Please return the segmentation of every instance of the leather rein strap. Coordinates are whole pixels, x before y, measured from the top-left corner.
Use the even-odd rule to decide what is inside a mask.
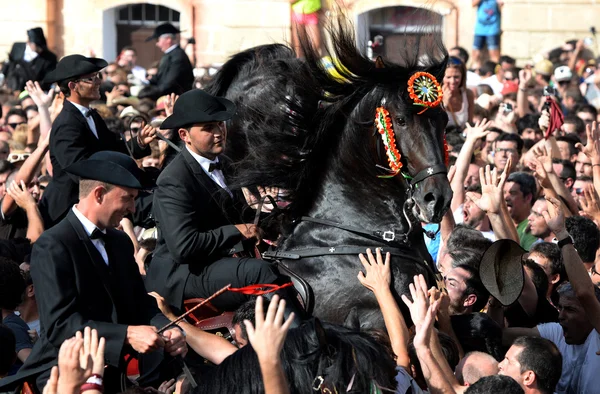
[[[371,231],[360,228],[337,223],[329,220],[315,218],[307,216],[302,216],[299,221],[310,222],[330,227],[338,228],[369,239],[380,242],[393,243],[408,243],[408,234],[396,234],[393,229],[384,231],[379,230]]]

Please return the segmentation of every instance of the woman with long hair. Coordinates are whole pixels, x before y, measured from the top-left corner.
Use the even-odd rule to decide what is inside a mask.
[[[466,122],[472,123],[473,119],[474,105],[474,96],[473,92],[466,88],[466,66],[461,60],[455,57],[450,57],[448,61],[443,81],[443,102],[449,119],[448,126],[457,126],[464,129]]]

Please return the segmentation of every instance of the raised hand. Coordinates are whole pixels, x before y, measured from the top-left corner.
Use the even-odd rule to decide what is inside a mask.
[[[371,249],[367,249],[367,259],[363,254],[359,254],[359,258],[366,272],[366,276],[361,270],[358,274],[358,279],[362,285],[377,294],[380,291],[389,289],[391,282],[391,277],[390,262],[391,256],[389,252],[386,255],[385,261],[383,261],[381,250],[376,247],[376,258],[372,253]]]
[[[170,320],[173,321],[177,319],[177,317],[172,311],[170,307],[164,298],[159,294],[155,292],[153,292],[148,293],[148,294],[156,299],[158,307],[163,314],[164,315]]]
[[[491,120],[489,121],[485,118],[477,122],[472,126],[467,122],[465,132],[467,140],[475,141],[479,139],[484,138],[491,131],[487,130],[494,124]]]
[[[554,172],[552,162],[552,158],[546,147],[547,146],[539,146],[533,149],[533,155],[543,166],[546,173],[550,174]]]
[[[167,96],[165,103],[165,113],[167,117],[171,116],[173,114],[174,106],[175,103],[179,97],[179,96],[174,93],[171,93],[171,94]]]
[[[543,188],[546,189],[553,187],[547,173],[544,165],[540,161],[539,159],[535,158],[528,162],[528,167],[533,170],[533,174]]]
[[[255,315],[256,327],[248,320],[244,320],[248,335],[248,339],[260,362],[268,361],[273,362],[279,359],[287,333],[293,321],[294,315],[292,312],[286,321],[284,322],[285,300],[281,299],[276,294],[271,301],[265,317],[263,309],[263,297],[258,297],[256,301]]]
[[[592,218],[596,221],[600,216],[600,200],[592,184],[589,184],[584,188],[583,195],[579,196],[579,203],[581,204],[582,210],[587,216]]]
[[[440,298],[428,306],[424,314],[423,319],[419,325],[415,324],[415,335],[413,340],[413,344],[415,348],[429,348],[431,339],[431,336],[433,332],[433,324],[437,313],[441,303]]]
[[[156,139],[156,129],[150,125],[145,125],[139,132],[137,136],[139,146],[143,148],[147,146],[149,144]]]
[[[49,108],[53,101],[54,95],[54,90],[50,89],[47,94],[43,91],[38,82],[26,81],[25,89],[36,105],[39,107]]]
[[[22,180],[21,180],[19,185],[15,180],[10,184],[7,190],[7,194],[12,198],[18,206],[27,211],[27,209],[35,206],[36,202],[34,198]]]
[[[477,205],[481,209],[489,213],[495,214],[499,213],[503,203],[505,203],[503,195],[503,189],[506,181],[508,169],[511,167],[512,157],[510,157],[507,162],[505,168],[499,178],[498,176],[497,169],[491,170],[489,164],[485,168],[480,168],[480,182],[482,190],[482,194],[480,198],[473,193],[469,191],[466,196]]]
[[[82,338],[73,337],[64,341],[59,350],[58,361],[59,375],[57,392],[62,394],[78,392],[80,387],[92,373],[92,362],[87,362],[81,365],[80,357],[83,351],[84,343]]]
[[[531,69],[523,68],[525,69],[520,70],[519,73],[519,87],[523,89],[525,89],[528,85],[528,84],[532,77],[532,73]]]
[[[429,297],[427,284],[422,274],[418,276],[414,276],[414,282],[409,285],[409,289],[412,300],[410,299],[404,294],[401,297],[403,301],[407,306],[409,308],[411,317],[415,326],[419,326],[425,322],[426,317],[429,304]]]
[[[592,125],[586,124],[586,130],[587,142],[585,146],[581,143],[577,143],[576,147],[587,156],[589,157],[593,164],[600,164],[600,124],[598,124],[594,121]]]
[[[566,232],[565,225],[565,220],[564,215],[560,201],[553,197],[546,197],[548,210],[541,212],[547,224],[550,229],[558,238],[560,234]]]
[[[105,349],[105,338],[99,338],[97,330],[85,326],[83,337],[80,331],[76,333],[76,338],[83,339],[83,348],[80,354],[80,363],[81,367],[86,369],[91,367],[92,374],[103,376],[105,367],[104,353]]]
[[[114,86],[112,90],[109,93],[108,91],[105,93],[106,97],[106,104],[109,106],[113,105],[113,101],[117,98],[122,96],[121,92],[118,90],[117,86]]]
[[[53,368],[52,366],[50,377],[46,384],[46,385],[43,390],[42,394],[58,394],[58,385],[59,371],[58,366],[54,366]],[[63,393],[66,394],[71,394],[69,393]]]

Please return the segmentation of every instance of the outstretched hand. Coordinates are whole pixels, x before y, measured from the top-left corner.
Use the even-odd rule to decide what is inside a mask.
[[[105,344],[105,340],[103,337],[99,339],[97,330],[89,327],[85,327],[83,336],[81,332],[76,332],[76,338],[83,340],[83,348],[80,354],[80,364],[81,368],[86,370],[91,368],[92,374],[97,374],[103,377],[105,364],[104,358]]]
[[[40,82],[26,81],[25,89],[28,93],[31,98],[38,107],[38,108],[42,107],[48,109],[53,101],[54,95],[54,90],[50,89],[47,94],[43,91],[39,83]]]
[[[380,248],[376,248],[376,258],[372,253],[371,249],[367,249],[366,254],[367,252],[368,261],[363,254],[359,254],[359,258],[366,272],[366,276],[361,270],[358,274],[358,279],[362,285],[372,291],[376,294],[384,290],[389,290],[391,279],[390,261],[391,257],[390,252],[386,253],[385,262],[383,259]]]
[[[425,321],[429,304],[429,297],[427,284],[423,275],[414,276],[414,281],[409,286],[409,290],[412,300],[410,299],[404,293],[401,297],[403,301],[409,309],[412,320],[416,327],[422,325]]]
[[[137,135],[138,140],[138,144],[139,144],[141,148],[145,148],[147,146],[153,141],[156,139],[156,134],[157,132],[155,128],[150,125],[145,125],[139,132],[138,137]]]
[[[565,224],[565,220],[564,215],[561,204],[559,200],[553,197],[546,197],[547,205],[547,210],[543,211],[542,214],[550,230],[554,233],[557,238],[562,234],[566,233]]]
[[[175,102],[178,100],[179,96],[174,93],[169,94],[171,95],[167,95],[165,103],[165,113],[167,117],[171,116],[173,114]]]
[[[15,181],[12,182],[7,189],[7,193],[15,202],[18,206],[26,211],[37,204],[34,198],[23,181],[21,180],[19,184]]]
[[[278,362],[283,345],[288,331],[293,321],[294,317],[293,312],[289,315],[288,319],[284,321],[285,305],[286,301],[275,294],[270,303],[265,317],[263,306],[263,297],[258,297],[256,301],[255,316],[256,325],[255,326],[248,320],[244,320],[248,335],[248,339],[260,362]]]
[[[500,212],[502,206],[505,202],[503,195],[503,190],[509,169],[512,163],[512,157],[509,158],[501,175],[499,177],[496,168],[491,171],[489,164],[484,168],[479,168],[480,176],[480,182],[482,190],[481,197],[477,196],[471,192],[467,192],[467,197],[481,209],[487,213],[496,214]]]
[[[474,126],[472,126],[468,123],[466,123],[466,130],[465,128],[466,140],[474,142],[485,137],[490,132],[489,129],[494,123],[490,120],[489,121],[485,118],[484,118],[476,122]]]
[[[593,164],[600,164],[600,125],[594,121],[592,125],[586,124],[586,132],[587,142],[585,146],[581,143],[577,143],[576,147],[587,156],[589,157]]]

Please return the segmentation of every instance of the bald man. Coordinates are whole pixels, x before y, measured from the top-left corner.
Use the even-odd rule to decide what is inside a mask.
[[[460,384],[464,386],[469,386],[473,384],[481,378],[484,377],[498,374],[499,370],[498,366],[498,362],[495,358],[488,354],[482,352],[474,351],[466,354],[464,358],[459,363],[456,368],[455,375]]]

